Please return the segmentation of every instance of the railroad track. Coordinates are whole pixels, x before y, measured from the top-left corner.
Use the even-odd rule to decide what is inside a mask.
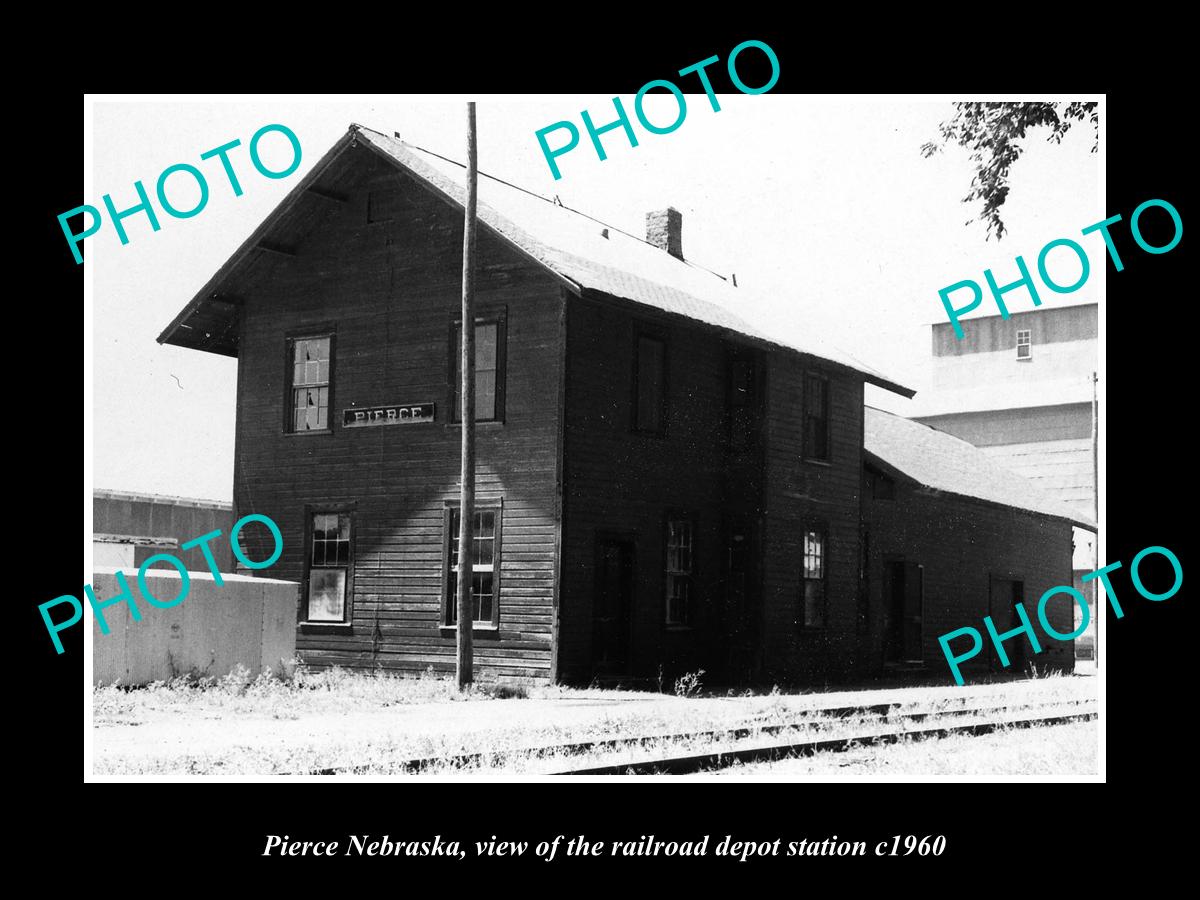
[[[691,755],[620,763],[549,773],[556,775],[636,774],[653,771],[675,774],[731,765],[735,762],[763,761],[826,751],[841,751],[853,745],[892,743],[906,736],[935,737],[962,733],[981,734],[1011,725],[1054,724],[1096,718],[1095,699],[1079,699],[1046,704],[1034,703],[971,705],[966,697],[959,706],[905,710],[902,704],[876,704],[822,708],[799,711],[784,721],[773,721],[760,717],[727,727],[697,731],[662,733],[533,746],[405,760],[394,767],[415,775],[435,767],[470,768],[515,757],[557,755],[568,756],[645,746],[657,743],[679,743],[698,740],[733,742],[764,736],[775,736],[798,729],[825,726],[860,719],[863,725],[874,723],[905,725],[932,717],[953,718],[999,714],[1018,708],[1023,710],[1054,709],[1054,715],[995,720],[967,725],[912,729],[906,727],[886,733],[841,738],[782,742],[772,745],[737,748]],[[309,770],[310,775],[358,774],[373,771],[373,767],[354,766]]]
[[[905,739],[923,740],[962,734],[976,736],[990,733],[1002,728],[1058,725],[1095,719],[1098,714],[1094,708],[1050,715],[1016,717],[960,725],[934,726],[836,738],[799,740],[776,744],[733,748],[718,751],[636,761],[559,771],[550,774],[564,776],[599,775],[680,774],[726,768],[736,763],[754,763],[809,756],[822,752],[844,752],[856,747],[893,744]]]

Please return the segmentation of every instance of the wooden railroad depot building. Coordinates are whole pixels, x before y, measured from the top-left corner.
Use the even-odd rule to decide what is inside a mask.
[[[669,679],[704,668],[706,683],[763,680],[814,682],[878,674],[890,668],[943,667],[936,635],[978,621],[993,607],[1006,623],[1013,601],[1071,581],[1071,523],[1089,524],[956,438],[864,407],[864,382],[910,396],[913,392],[835,350],[763,335],[737,317],[738,288],[683,258],[680,214],[672,209],[648,215],[646,240],[481,174],[476,297],[477,481],[473,590],[476,676],[509,680]],[[285,549],[268,574],[300,582],[297,650],[311,666],[454,670],[460,423],[457,391],[464,183],[463,167],[370,129],[353,125],[160,335],[159,341],[238,359],[234,515],[267,514],[282,528]],[[1051,609],[1060,631],[1071,631],[1068,599]],[[1069,643],[1037,658],[1069,668]],[[988,466],[987,490],[977,490],[969,469]],[[253,559],[271,551],[247,545]]]

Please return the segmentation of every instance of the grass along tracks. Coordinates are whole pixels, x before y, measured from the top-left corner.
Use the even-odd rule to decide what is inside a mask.
[[[1092,697],[1044,702],[1017,701],[979,704],[977,698],[966,697],[934,704],[873,704],[808,709],[783,722],[758,719],[717,729],[608,738],[395,761],[388,769],[399,774],[439,774],[495,771],[561,775],[680,774],[818,753],[839,752],[858,747],[960,735],[982,735],[1008,728],[1087,721],[1097,718],[1096,702]],[[379,774],[377,764],[317,769],[293,774],[322,775]]]
[[[636,761],[573,769],[552,773],[558,775],[615,775],[682,774],[718,770],[737,764],[759,763],[824,753],[838,753],[865,746],[880,746],[910,740],[926,740],[957,735],[979,736],[1010,728],[1059,725],[1095,719],[1098,715],[1094,701],[1079,701],[1066,708],[1058,708],[1041,714],[998,718],[959,724],[932,725],[924,727],[899,729],[833,738],[810,738],[765,744],[750,743],[726,749],[678,756],[656,757]],[[951,715],[975,716],[995,711],[967,709]],[[925,715],[901,715],[902,720],[918,721]],[[891,719],[887,724],[905,724]]]
[[[106,687],[93,691],[92,768],[98,776],[181,775],[384,775],[450,777],[545,775],[584,768],[718,752],[761,744],[833,739],[947,723],[964,724],[1011,715],[1033,715],[1056,703],[1074,713],[1097,693],[1092,677],[1054,676],[952,687],[941,684],[790,690],[668,693],[536,685],[517,693],[482,688],[462,694],[444,679],[395,677],[383,674],[323,671],[282,678],[177,680],[133,689]],[[1052,735],[1025,739],[1003,730],[991,738],[954,738],[955,742],[1037,743],[1045,751]],[[1082,756],[1095,725],[1072,725]],[[1040,751],[1039,770],[1057,773],[1058,754]],[[962,764],[987,772],[988,759],[981,752]],[[831,754],[819,754],[804,765],[812,768]],[[844,760],[862,756],[861,750],[838,755]],[[925,753],[944,741],[924,741]]]

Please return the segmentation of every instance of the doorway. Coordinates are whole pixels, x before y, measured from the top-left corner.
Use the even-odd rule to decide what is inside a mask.
[[[892,561],[885,564],[885,593],[884,662],[890,664],[919,664],[923,662],[923,624],[924,574],[922,565],[905,561]]]
[[[1015,606],[1024,600],[1023,581],[1017,579],[996,577],[992,576],[989,603],[989,614],[998,633],[1003,633],[1022,625]],[[1009,670],[1020,673],[1025,672],[1027,655],[1031,648],[1027,636],[1020,634],[1004,642],[1005,651],[1011,663],[1007,668],[1002,666],[993,641],[986,634],[991,671],[1002,671]]]
[[[753,676],[755,661],[758,568],[754,521],[750,515],[737,513],[726,516],[725,525],[726,549],[724,579],[724,605],[718,630],[725,651],[713,657],[721,660],[727,668],[722,674],[733,683],[748,682]]]
[[[596,586],[593,605],[593,667],[595,675],[627,674],[629,670],[631,634],[631,617],[634,577],[634,546],[632,540],[622,538],[602,537],[597,541],[596,564]]]

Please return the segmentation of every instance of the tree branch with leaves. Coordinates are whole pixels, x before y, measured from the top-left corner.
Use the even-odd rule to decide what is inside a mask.
[[[1096,102],[1045,103],[996,103],[956,102],[954,117],[939,125],[940,139],[922,144],[921,153],[926,159],[950,144],[957,144],[969,150],[976,173],[963,203],[983,202],[981,214],[963,224],[979,221],[986,222],[989,239],[993,232],[999,241],[1006,230],[999,212],[1009,194],[1009,172],[1024,150],[1020,142],[1030,130],[1049,126],[1048,142],[1060,143],[1072,126],[1089,119],[1096,134],[1091,153],[1098,151],[1098,115]]]

